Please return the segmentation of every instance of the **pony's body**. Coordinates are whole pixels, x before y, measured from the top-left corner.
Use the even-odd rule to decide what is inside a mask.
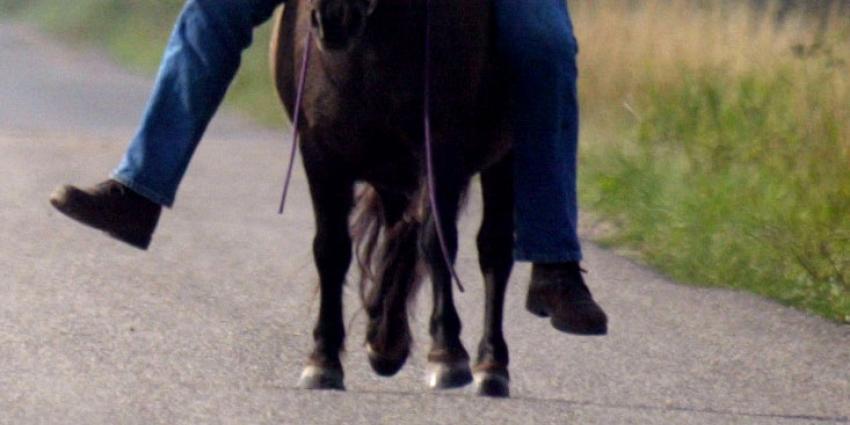
[[[423,107],[424,33],[424,0],[384,0],[376,10],[360,43],[348,52],[318,53],[310,65],[303,104],[304,131],[318,133],[304,139],[348,139],[359,143],[329,144],[324,148],[345,156],[345,161],[361,179],[379,185],[388,179],[395,185],[401,176],[421,171]],[[438,1],[433,1],[431,23],[432,35],[433,124],[436,132],[441,127],[451,127],[466,134],[457,148],[463,153],[465,170],[471,175],[505,155],[509,144],[502,142],[496,150],[493,142],[506,133],[502,129],[505,96],[496,71],[487,1],[460,1],[440,6]],[[309,1],[293,1],[283,14],[275,57],[277,83],[288,112],[293,115],[297,76],[305,37],[309,29]],[[389,158],[399,162],[393,165],[404,173],[393,173],[390,164],[375,163]],[[379,170],[392,171],[383,175],[372,175]],[[445,138],[437,137],[437,142],[445,142]]]
[[[459,339],[460,322],[452,302],[452,280],[440,251],[434,219],[425,204],[425,152],[423,143],[426,16],[424,0],[379,0],[357,44],[346,50],[317,49],[309,66],[299,125],[303,158],[318,224],[314,248],[322,295],[319,319],[315,332],[316,346],[301,382],[311,388],[342,388],[342,368],[338,357],[344,338],[340,290],[352,257],[349,218],[354,203],[361,210],[360,227],[353,237],[365,250],[360,266],[372,270],[373,284],[364,290],[364,303],[369,316],[367,339],[373,368],[383,376],[397,373],[408,355],[410,343],[406,303],[414,288],[420,250],[433,280],[434,306],[430,324],[433,343],[428,359],[436,366],[431,385],[448,388],[470,382],[469,358]],[[438,206],[452,261],[457,247],[456,219],[461,196],[473,175],[483,171],[484,221],[478,238],[481,264],[486,286],[487,306],[485,333],[479,348],[477,372],[481,372],[480,391],[492,395],[507,395],[507,348],[501,334],[502,302],[512,263],[512,174],[504,115],[509,108],[494,52],[489,2],[478,0],[431,0],[429,13],[430,41],[431,120]],[[289,114],[293,117],[297,79],[306,37],[316,24],[310,20],[315,0],[291,0],[280,19],[272,51],[277,86]],[[367,182],[373,189],[354,200],[354,183]],[[341,3],[351,0],[317,0]]]

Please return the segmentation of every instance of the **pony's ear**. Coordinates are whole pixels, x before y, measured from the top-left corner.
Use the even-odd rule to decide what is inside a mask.
[[[377,7],[378,5],[378,0],[367,0],[368,7],[367,10],[367,15],[371,15]]]

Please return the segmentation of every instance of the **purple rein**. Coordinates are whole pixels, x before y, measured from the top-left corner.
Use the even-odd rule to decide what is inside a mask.
[[[425,1],[425,43],[424,86],[424,103],[423,107],[424,125],[424,136],[426,159],[426,164],[430,206],[444,262],[449,270],[457,285],[460,292],[465,292],[464,287],[451,261],[442,225],[442,221],[439,212],[436,191],[436,181],[433,164],[433,143],[431,129],[430,109],[431,105],[431,47],[430,1]]]
[[[289,189],[296,155],[298,147],[299,133],[299,124],[304,90],[306,83],[306,78],[312,47],[312,31],[308,31],[305,43],[303,57],[298,82],[292,127],[292,144],[290,158],[278,212],[278,214],[283,214],[286,199]]]

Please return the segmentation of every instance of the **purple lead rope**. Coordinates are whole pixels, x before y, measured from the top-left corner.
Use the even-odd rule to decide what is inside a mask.
[[[438,239],[444,261],[457,285],[460,292],[465,292],[464,287],[452,263],[443,231],[441,218],[439,212],[436,191],[436,181],[433,166],[433,141],[431,131],[430,109],[431,103],[431,36],[430,13],[430,1],[426,0],[425,5],[425,48],[424,81],[424,132],[426,159],[426,164],[430,207],[435,226]]]
[[[299,139],[299,126],[304,89],[306,82],[306,78],[312,47],[312,31],[308,31],[305,41],[304,51],[300,71],[294,108],[292,127],[293,127],[291,153],[278,212],[278,214],[282,214],[284,209],[286,199],[290,186]]]

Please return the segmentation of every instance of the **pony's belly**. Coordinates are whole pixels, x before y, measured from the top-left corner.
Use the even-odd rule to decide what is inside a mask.
[[[411,128],[401,128],[390,120],[379,123],[371,122],[354,112],[333,117],[325,116],[317,121],[310,129],[303,141],[304,147],[319,152],[357,180],[396,192],[414,192],[423,173],[421,169],[423,149],[420,141],[413,138],[419,129]]]

